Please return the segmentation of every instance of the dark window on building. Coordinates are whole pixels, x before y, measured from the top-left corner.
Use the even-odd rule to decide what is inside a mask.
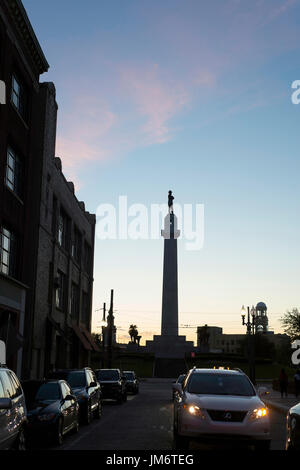
[[[81,254],[82,238],[81,234],[78,229],[74,225],[74,230],[72,242],[72,255],[77,262],[80,263],[81,259]]]
[[[79,288],[76,284],[72,283],[71,298],[71,313],[72,319],[78,322],[79,318],[80,297],[79,296]]]
[[[0,234],[0,271],[6,275],[15,276],[16,274],[16,238],[14,234],[9,230],[4,227],[1,227]]]
[[[53,264],[51,261],[49,264],[49,276],[48,293],[48,301],[51,305],[52,303],[53,297]]]
[[[21,163],[20,159],[17,154],[13,151],[11,147],[9,147],[7,153],[7,159],[5,177],[5,182],[7,186],[19,196],[21,196],[21,185],[22,181],[21,174]]]
[[[57,206],[58,206],[57,202],[57,198],[54,196],[53,195],[52,213],[52,233],[55,238],[57,237]]]
[[[85,242],[84,249],[84,268],[86,272],[90,273],[92,265],[91,253],[92,253],[91,247]]]
[[[69,245],[68,240],[69,242],[69,220],[65,212],[61,209],[60,212],[58,220],[58,242],[60,246],[67,250],[68,250]]]
[[[83,292],[82,293],[82,311],[81,320],[84,325],[88,327],[89,327],[90,314],[89,309],[89,297],[87,293]]]
[[[58,271],[56,282],[56,307],[62,310],[66,309],[65,308],[66,294],[67,283],[66,285],[66,277],[63,273],[59,272]]]
[[[25,88],[23,84],[19,78],[14,74],[12,77],[12,85],[11,96],[11,100],[13,104],[24,119],[26,118],[26,95]]]

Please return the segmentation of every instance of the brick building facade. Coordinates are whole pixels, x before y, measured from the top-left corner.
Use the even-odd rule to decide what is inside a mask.
[[[87,364],[90,352],[95,346],[89,333],[91,319],[95,217],[84,210],[84,204],[76,200],[72,183],[67,182],[62,173],[60,160],[55,158],[56,115],[55,86],[49,83],[40,83],[40,75],[47,71],[49,66],[39,44],[23,6],[20,0],[0,0],[0,78],[6,85],[6,104],[0,104],[0,338],[7,342],[7,364],[23,378],[43,376],[49,367]]]

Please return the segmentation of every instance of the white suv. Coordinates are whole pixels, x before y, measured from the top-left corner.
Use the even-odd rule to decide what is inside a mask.
[[[176,449],[188,448],[190,440],[223,441],[227,440],[241,441],[248,445],[254,445],[256,449],[270,449],[270,425],[268,411],[249,379],[244,373],[238,370],[200,369],[193,368],[187,375],[183,384],[174,385],[177,392],[174,403],[174,443]]]

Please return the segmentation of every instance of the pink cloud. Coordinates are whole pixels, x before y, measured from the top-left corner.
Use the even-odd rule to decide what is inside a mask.
[[[67,177],[72,179],[76,184],[77,190],[81,185],[78,175],[80,168],[89,162],[104,161],[109,158],[111,150],[106,144],[105,140],[117,121],[116,115],[100,100],[95,99],[94,95],[84,95],[75,99],[71,111],[64,114],[61,125],[59,119],[58,134],[56,144],[56,155],[62,159],[63,169]]]
[[[172,136],[172,129],[170,123],[171,119],[181,112],[183,108],[189,99],[188,94],[182,85],[167,78],[162,78],[158,65],[154,64],[149,66],[144,67],[140,66],[126,67],[121,70],[121,76],[122,86],[125,91],[132,99],[137,112],[144,122],[138,127],[142,137],[141,143],[145,145],[166,143]]]

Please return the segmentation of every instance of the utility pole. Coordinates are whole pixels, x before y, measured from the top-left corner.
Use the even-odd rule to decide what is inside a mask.
[[[102,329],[102,368],[106,367],[105,366],[105,331],[106,313],[106,303],[103,304],[103,308]]]
[[[256,311],[253,305],[251,311],[249,305],[247,308],[247,322],[245,322],[245,316],[246,310],[243,305],[241,310],[242,316],[242,324],[247,327],[247,341],[248,351],[249,371],[250,379],[254,385],[256,383],[255,370],[255,333]],[[253,320],[251,321],[250,317],[250,312]]]
[[[111,291],[110,308],[108,313],[107,320],[108,344],[107,342],[108,348],[108,368],[111,368],[112,364],[112,346],[113,340],[112,342],[113,336],[114,325],[113,306],[113,296],[114,292],[112,289]]]

